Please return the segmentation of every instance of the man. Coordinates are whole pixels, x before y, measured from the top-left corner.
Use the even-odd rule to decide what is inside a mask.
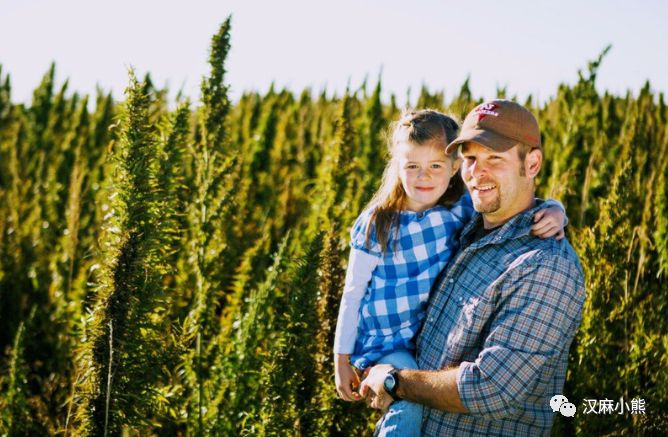
[[[562,394],[570,345],[580,322],[585,293],[583,273],[576,254],[566,239],[540,239],[530,234],[533,216],[542,206],[535,201],[535,179],[543,163],[539,127],[533,115],[521,105],[505,100],[495,100],[478,106],[465,118],[459,137],[447,146],[446,153],[458,149],[463,160],[461,171],[477,212],[462,232],[459,250],[434,288],[424,325],[417,341],[417,361],[421,370],[398,370],[386,365],[375,366],[360,387],[372,407],[386,409],[394,399],[404,399],[425,405],[422,430],[424,435],[479,435],[490,436],[549,435],[555,414],[550,407],[551,396]]]

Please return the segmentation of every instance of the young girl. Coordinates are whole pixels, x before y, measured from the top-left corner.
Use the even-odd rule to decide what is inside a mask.
[[[341,399],[352,401],[362,399],[356,390],[365,369],[377,363],[391,364],[396,368],[417,368],[414,357],[415,345],[414,340],[424,318],[431,288],[438,275],[458,248],[457,235],[473,214],[472,202],[457,172],[460,162],[455,155],[445,155],[445,146],[456,138],[458,124],[451,118],[434,110],[422,110],[405,114],[393,126],[390,142],[390,159],[383,175],[381,186],[354,225],[351,232],[351,250],[334,343],[336,386]],[[393,402],[383,419],[383,429],[395,435],[408,436],[420,434],[422,406],[405,401]],[[535,215],[534,233],[542,238],[563,234],[564,211],[558,202],[548,201],[551,206]]]

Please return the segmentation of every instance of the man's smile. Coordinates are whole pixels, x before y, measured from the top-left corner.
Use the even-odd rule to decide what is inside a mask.
[[[471,188],[471,194],[476,193],[479,195],[484,195],[488,194],[492,192],[497,188],[497,184],[490,182],[477,182],[472,184],[470,182],[469,185]]]
[[[486,193],[490,192],[497,187],[496,186],[495,184],[481,184],[479,185],[474,185],[473,189],[483,194]]]

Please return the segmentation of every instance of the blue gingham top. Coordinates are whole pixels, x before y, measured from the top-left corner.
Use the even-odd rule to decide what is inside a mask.
[[[398,229],[388,237],[387,251],[383,253],[377,240],[374,225],[370,221],[371,211],[365,211],[357,219],[351,231],[351,246],[379,258],[378,264],[374,270],[360,306],[358,329],[351,361],[358,368],[363,369],[376,363],[378,359],[391,352],[399,350],[415,351],[414,340],[424,318],[431,288],[439,274],[458,247],[457,235],[473,214],[473,208],[468,192],[450,208],[438,205],[423,212],[401,211]],[[366,229],[371,226],[370,241],[366,243]]]

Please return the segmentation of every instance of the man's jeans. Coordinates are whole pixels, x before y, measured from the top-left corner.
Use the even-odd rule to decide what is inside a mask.
[[[416,437],[420,436],[423,409],[422,405],[403,400],[392,402],[384,416],[380,419],[376,425],[374,436],[387,437]],[[378,361],[378,364],[389,364],[396,368],[403,369],[418,369],[414,356],[406,351],[397,351],[385,356]]]

